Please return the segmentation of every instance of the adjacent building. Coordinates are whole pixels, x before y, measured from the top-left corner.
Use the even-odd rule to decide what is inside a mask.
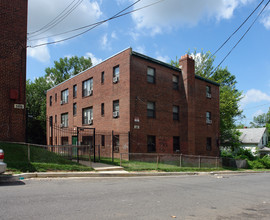
[[[0,0],[0,40],[1,38],[0,47],[0,104],[0,141],[25,141],[25,127],[26,123],[25,114],[25,101],[26,67],[26,50],[27,28],[27,0]]]
[[[94,144],[101,146],[101,150],[105,155],[110,156],[111,145],[117,146],[117,152],[134,153],[167,153],[171,154],[178,153],[194,155],[200,155],[219,156],[219,84],[199,76],[195,75],[194,60],[188,55],[182,56],[179,62],[180,68],[174,67],[168,64],[136,52],[128,48],[66,81],[47,91],[47,142],[52,145],[60,145],[82,143]],[[79,137],[75,136],[78,129],[83,130],[95,128],[95,133]],[[109,139],[109,134],[113,134],[113,139]]]

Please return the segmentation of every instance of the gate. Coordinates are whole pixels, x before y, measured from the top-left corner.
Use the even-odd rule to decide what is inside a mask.
[[[76,146],[77,152],[77,162],[79,162],[79,160],[91,160],[91,155],[95,156],[94,157],[94,162],[96,162],[96,158],[95,139],[95,128],[79,127],[77,127],[77,136],[73,136],[72,139],[72,144],[74,143],[77,147]]]

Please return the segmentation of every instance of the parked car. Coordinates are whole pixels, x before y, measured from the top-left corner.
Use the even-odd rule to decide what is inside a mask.
[[[6,167],[7,167],[6,163],[3,162],[4,158],[4,152],[1,148],[0,151],[0,174],[5,172],[6,171]]]

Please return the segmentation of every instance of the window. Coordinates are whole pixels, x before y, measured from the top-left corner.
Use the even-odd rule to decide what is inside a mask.
[[[82,111],[82,123],[86,125],[87,124],[92,124],[93,118],[93,108],[91,107],[87,108],[84,108]]]
[[[178,90],[179,88],[179,76],[175,75],[174,74],[172,80],[173,84],[173,88],[174,90]]]
[[[101,135],[101,146],[105,146],[105,135]]]
[[[119,80],[119,66],[117,66],[113,68],[113,83],[117,83]]]
[[[147,117],[150,118],[155,118],[155,102],[147,102]]]
[[[101,116],[104,116],[105,112],[104,107],[104,103],[101,103]]]
[[[61,114],[61,127],[68,127],[68,113],[63,113],[65,114]]]
[[[92,95],[93,89],[93,78],[83,81],[82,86],[83,91],[82,92],[82,96],[84,97]]]
[[[77,112],[77,103],[73,103],[73,116],[76,116]]]
[[[55,123],[57,123],[57,115],[55,115]]]
[[[212,143],[211,137],[207,137],[206,142],[206,150],[211,151],[212,149],[212,145],[211,141]]]
[[[64,89],[61,93],[61,104],[69,103],[68,102],[68,98],[69,92],[67,88],[65,91]]]
[[[77,96],[77,85],[73,85],[73,98],[76,98]]]
[[[174,136],[173,139],[173,151],[176,152],[180,152],[180,137],[178,136]]]
[[[154,84],[155,82],[155,69],[150,67],[148,67],[147,70],[147,82],[152,83]]]
[[[173,120],[179,120],[179,106],[173,106]]]
[[[206,86],[206,96],[207,98],[211,98],[211,87],[210,86]]]
[[[49,101],[50,106],[52,106],[52,96],[50,96]]]
[[[105,75],[104,70],[101,74],[101,83],[103,84],[105,79]]]
[[[152,136],[148,135],[147,138],[147,149],[149,153],[154,152],[156,152],[156,143],[155,136]]]
[[[119,100],[114,100],[113,103],[113,117],[115,118],[119,117]]]
[[[57,102],[57,93],[55,93],[55,102]]]
[[[114,147],[113,151],[115,152],[119,152],[119,141],[120,143],[119,139],[119,135],[114,135],[113,138],[113,147]]]
[[[50,127],[52,127],[53,123],[53,116],[50,116],[49,119]]]
[[[212,124],[211,116],[211,112],[206,112],[206,123],[208,124]]]
[[[113,68],[113,77],[119,77],[119,66],[117,66]]]

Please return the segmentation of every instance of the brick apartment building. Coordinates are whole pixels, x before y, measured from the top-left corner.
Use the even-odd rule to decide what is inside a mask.
[[[120,153],[180,153],[192,155],[200,155],[219,156],[219,84],[194,74],[194,60],[188,55],[183,56],[179,62],[181,68],[177,68],[165,63],[133,51],[129,48],[117,54],[47,91],[47,117],[51,119],[47,123],[47,140],[49,144],[56,145],[75,144],[74,140],[78,141],[75,133],[51,131],[54,125],[63,131],[74,130],[78,128],[95,128],[95,144],[100,146],[103,154],[109,156],[112,143],[117,146]],[[93,137],[84,136],[78,142],[92,143]],[[108,136],[113,130],[115,141]]]
[[[0,0],[0,40],[1,38],[0,47],[0,104],[0,141],[25,141],[25,94],[26,72],[26,50],[27,28],[27,10],[28,0]]]

